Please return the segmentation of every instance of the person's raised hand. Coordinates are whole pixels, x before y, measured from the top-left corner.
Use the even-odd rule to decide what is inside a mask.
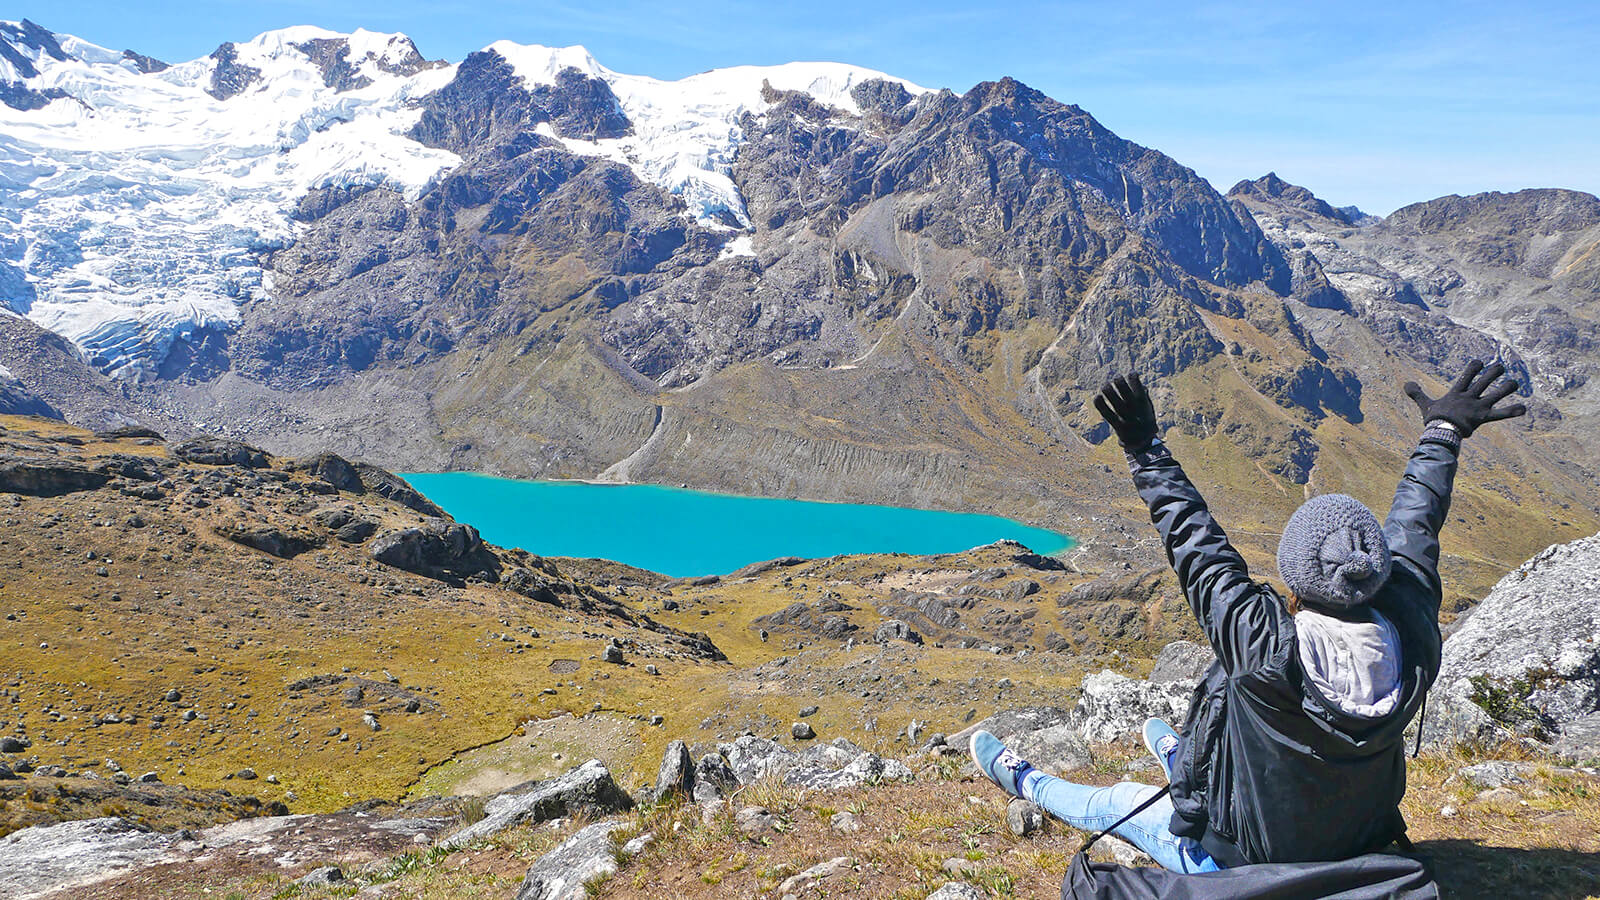
[[[1485,368],[1481,360],[1472,360],[1447,392],[1436,399],[1430,399],[1416,382],[1406,382],[1404,392],[1418,405],[1425,423],[1435,420],[1443,420],[1455,426],[1463,438],[1469,436],[1482,424],[1523,415],[1527,412],[1525,404],[1515,403],[1497,408],[1495,404],[1512,394],[1520,387],[1516,379],[1507,379],[1496,386],[1495,381],[1505,374],[1505,367],[1498,362]]]
[[[1093,400],[1095,407],[1117,435],[1119,442],[1124,449],[1131,452],[1144,449],[1157,437],[1158,427],[1153,404],[1147,391],[1136,373],[1114,378],[1102,387]]]

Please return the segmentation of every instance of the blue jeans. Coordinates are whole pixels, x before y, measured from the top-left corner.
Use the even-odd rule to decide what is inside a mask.
[[[1089,831],[1099,831],[1113,824],[1157,791],[1166,792],[1162,789],[1126,781],[1106,788],[1081,785],[1034,770],[1024,780],[1023,793],[1053,816],[1077,828]],[[1214,872],[1221,868],[1196,840],[1175,835],[1168,829],[1173,810],[1170,796],[1163,797],[1113,832],[1148,854],[1159,864],[1168,870],[1185,873]]]

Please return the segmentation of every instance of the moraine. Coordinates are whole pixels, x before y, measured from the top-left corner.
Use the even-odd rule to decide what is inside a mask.
[[[479,528],[485,540],[546,555],[605,558],[677,577],[725,574],[749,563],[785,556],[814,558],[849,553],[905,552],[919,554],[958,552],[1003,539],[1018,541],[1041,554],[1056,553],[1074,546],[1071,537],[996,516],[883,506],[749,497],[635,484],[623,485],[560,481],[524,481],[464,473],[406,474],[406,479],[455,518]]]

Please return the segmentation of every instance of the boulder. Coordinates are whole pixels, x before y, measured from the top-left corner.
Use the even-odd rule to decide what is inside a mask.
[[[921,646],[923,640],[920,634],[910,628],[905,622],[897,620],[890,620],[879,625],[875,631],[874,636],[875,642],[882,644],[897,640]]]
[[[682,740],[673,740],[668,744],[659,768],[653,795],[656,800],[662,800],[674,793],[689,795],[693,793],[695,768],[687,746]]]
[[[1186,682],[1192,685],[1202,679],[1216,659],[1211,647],[1184,640],[1168,643],[1162,650],[1155,661],[1149,680],[1157,683]]]
[[[618,867],[613,847],[613,834],[624,826],[621,821],[603,821],[584,827],[540,858],[528,869],[515,900],[584,900],[589,895],[585,884],[614,874]]]
[[[1032,802],[1021,798],[1013,798],[1007,807],[1007,824],[1013,834],[1019,836],[1028,836],[1044,827],[1044,815],[1042,809]]]
[[[1068,772],[1092,765],[1093,759],[1088,742],[1076,727],[1069,725],[1057,725],[1017,735],[1007,743],[1011,749],[1043,771],[1054,773]],[[963,745],[959,748],[964,754],[967,748]]]
[[[296,885],[309,888],[328,887],[343,883],[345,879],[342,869],[336,866],[325,866],[313,870],[295,881]]]
[[[324,452],[311,457],[294,460],[285,467],[292,471],[305,471],[317,476],[340,491],[355,493],[365,493],[365,488],[356,467],[342,457],[332,453]]]
[[[744,835],[752,840],[759,840],[765,835],[778,829],[780,822],[766,807],[757,806],[749,806],[740,809],[734,816],[735,824]]]
[[[891,780],[911,781],[915,776],[904,764],[866,751],[841,738],[830,743],[810,746],[801,751],[790,750],[769,739],[746,735],[719,747],[740,784],[748,784],[766,776],[778,777],[785,784],[819,790],[836,790],[876,781]]]
[[[434,577],[447,573],[462,575],[472,574],[498,580],[498,563],[483,543],[476,529],[471,526],[435,517],[420,525],[387,532],[375,538],[370,546],[370,555],[379,562],[418,574]]]
[[[263,468],[270,465],[270,459],[264,451],[236,441],[208,436],[201,436],[169,445],[168,450],[173,457],[189,462],[216,466],[231,465],[249,468]]]
[[[850,871],[854,868],[854,860],[848,857],[836,857],[812,866],[784,880],[779,886],[778,892],[780,896],[799,895],[825,880]]]
[[[965,750],[973,733],[979,730],[988,731],[1004,742],[1008,743],[1023,734],[1057,726],[1072,724],[1072,712],[1062,707],[1046,706],[1019,707],[999,712],[947,737],[946,744]]]
[[[110,474],[95,471],[78,464],[59,460],[7,457],[0,459],[0,493],[13,493],[34,496],[55,496],[100,488],[110,480]]]
[[[725,757],[719,752],[704,755],[696,766],[692,780],[692,796],[697,803],[720,798],[738,786],[739,782]]]
[[[323,545],[323,538],[295,526],[263,521],[253,522],[232,521],[220,524],[213,529],[218,535],[245,546],[282,558],[290,558]]]
[[[1186,713],[1193,687],[1192,683],[1178,681],[1161,683],[1131,679],[1117,673],[1106,670],[1085,677],[1079,701],[1073,712],[1072,720],[1078,731],[1091,742],[1104,743],[1137,733],[1147,718],[1158,717],[1172,723],[1181,722]]]
[[[439,842],[440,846],[455,849],[522,823],[539,822],[580,814],[601,815],[631,808],[632,800],[614,781],[608,769],[598,760],[591,760],[555,778],[519,785],[497,795],[485,802],[483,819],[458,831]]]
[[[1493,741],[1511,737],[1530,738],[1553,745],[1566,755],[1586,760],[1600,758],[1600,631],[1600,534],[1565,544],[1551,546],[1503,578],[1443,646],[1441,669],[1430,696],[1423,734],[1425,742]]]

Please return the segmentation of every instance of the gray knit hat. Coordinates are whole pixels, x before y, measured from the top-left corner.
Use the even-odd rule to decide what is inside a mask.
[[[1279,572],[1291,591],[1303,601],[1324,607],[1345,608],[1369,601],[1385,583],[1391,569],[1391,554],[1377,519],[1362,503],[1344,494],[1325,494],[1305,502],[1291,517],[1281,538],[1277,556]]]

